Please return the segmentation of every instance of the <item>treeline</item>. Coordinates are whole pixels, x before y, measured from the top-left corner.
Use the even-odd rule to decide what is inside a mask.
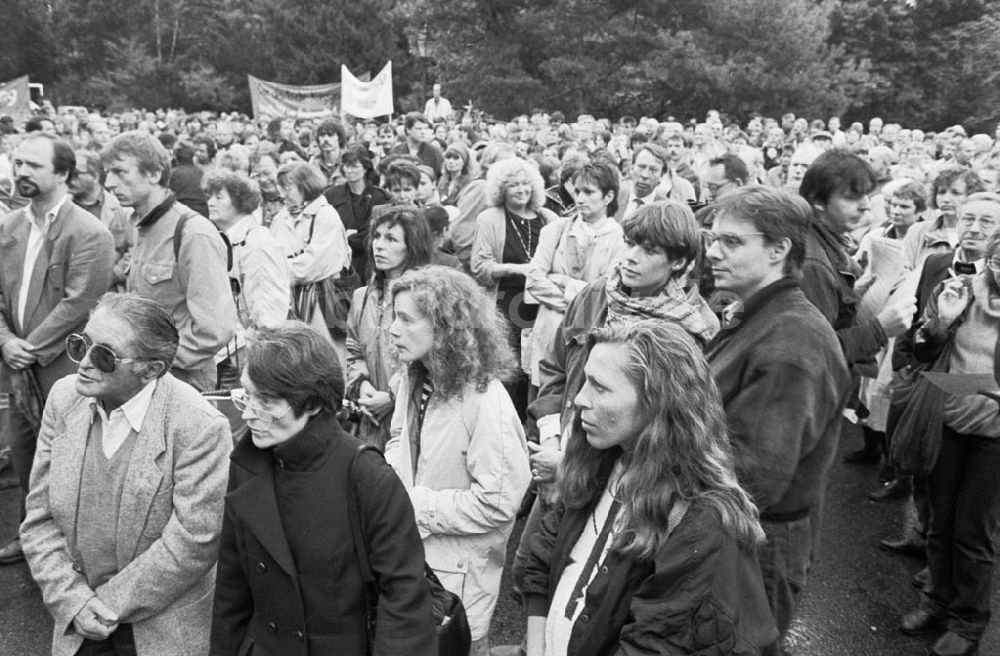
[[[815,118],[838,114],[849,120],[874,116],[934,130],[954,123],[991,131],[1000,114],[1000,0],[406,0],[8,0],[5,37],[0,43],[0,80],[27,73],[45,84],[58,104],[83,104],[114,109],[134,106],[250,110],[245,74],[298,85],[338,81],[341,62],[356,72],[377,72],[387,59],[393,59],[397,108],[417,108],[430,81],[441,81],[454,105],[473,105],[502,118],[537,108],[615,116],[624,114],[689,117],[715,107],[742,121],[753,110],[773,116],[787,110]]]

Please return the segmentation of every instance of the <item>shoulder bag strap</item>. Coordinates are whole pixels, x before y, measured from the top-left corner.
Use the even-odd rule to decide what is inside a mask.
[[[375,579],[368,555],[368,545],[365,537],[363,524],[361,520],[360,507],[357,492],[357,478],[356,473],[357,463],[362,453],[370,450],[382,456],[381,452],[375,447],[365,444],[360,444],[353,454],[349,468],[348,481],[348,507],[351,530],[357,558],[362,572],[362,578],[366,585],[375,585]]]

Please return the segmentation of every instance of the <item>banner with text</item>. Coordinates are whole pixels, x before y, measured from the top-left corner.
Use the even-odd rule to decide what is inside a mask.
[[[249,75],[248,79],[251,95],[252,107],[255,119],[270,120],[276,118],[324,118],[339,115],[337,103],[341,84],[334,84],[296,86],[264,81]]]
[[[30,116],[30,100],[29,77],[24,76],[0,84],[0,116],[5,115],[11,116],[18,125],[26,121]]]
[[[343,64],[341,68],[341,106],[344,112],[356,117],[369,119],[394,113],[392,82],[392,70],[390,60],[381,71],[371,81],[363,81],[356,77]]]

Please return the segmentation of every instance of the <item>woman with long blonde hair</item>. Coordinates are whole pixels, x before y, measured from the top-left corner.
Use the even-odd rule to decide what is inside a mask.
[[[545,518],[519,582],[528,616],[527,655],[619,654],[625,644],[639,653],[696,653],[759,654],[776,641],[777,633],[768,605],[755,552],[764,537],[753,502],[737,481],[720,396],[700,348],[682,327],[672,322],[648,320],[596,329],[591,335],[584,385],[573,401],[577,411],[558,482],[560,503]]]

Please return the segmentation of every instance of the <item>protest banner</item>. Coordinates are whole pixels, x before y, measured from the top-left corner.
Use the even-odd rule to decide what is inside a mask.
[[[276,118],[326,118],[339,115],[337,104],[341,84],[332,84],[297,86],[265,81],[248,75],[252,106],[255,119],[270,120]]]
[[[392,83],[392,65],[390,60],[381,71],[370,81],[364,81],[356,77],[343,64],[341,68],[341,106],[344,112],[356,117],[370,119],[379,116],[389,115],[394,113]]]
[[[7,115],[12,117],[16,124],[21,124],[30,117],[30,100],[29,77],[23,76],[13,80],[0,84],[0,115]]]

